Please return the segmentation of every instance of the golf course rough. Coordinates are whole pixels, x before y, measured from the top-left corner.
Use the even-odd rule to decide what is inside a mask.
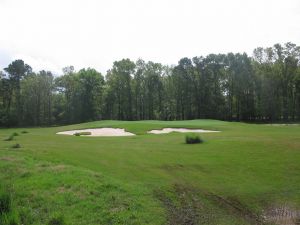
[[[22,134],[23,128],[0,129],[0,172],[1,196],[10,196],[11,202],[9,209],[2,213],[0,220],[4,225],[4,217],[21,224],[48,224],[54,221],[62,221],[66,224],[215,224],[223,225],[239,224],[279,224],[285,221],[291,224],[299,224],[300,194],[300,126],[272,126],[210,120],[192,120],[190,121],[137,121],[133,122],[123,121],[101,121],[58,127],[42,128],[25,128],[28,133]],[[80,130],[106,127],[123,129],[137,135],[121,137],[84,138],[66,135],[56,135],[60,131]],[[161,130],[165,128],[183,128],[191,129],[202,129],[222,132],[204,133],[200,134],[206,141],[200,145],[185,145],[184,140],[186,134],[177,132],[161,135],[146,134],[151,130]],[[20,134],[10,141],[3,141],[14,132]],[[16,150],[10,147],[18,142],[22,147]]]

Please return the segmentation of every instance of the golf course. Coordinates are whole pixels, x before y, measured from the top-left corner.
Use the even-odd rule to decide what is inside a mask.
[[[193,0],[115,0],[109,1],[87,0],[0,0],[0,17],[2,34],[0,38],[0,225],[300,225],[300,0],[205,1]]]
[[[64,126],[41,128],[0,128],[0,196],[1,224],[139,224],[216,224],[220,225],[263,224],[300,224],[300,124],[254,124],[213,120],[160,121],[153,120],[145,121],[129,121],[105,120]],[[68,135],[59,135],[58,132],[89,128],[121,128],[136,135],[120,137],[96,137]],[[196,144],[185,144],[186,133],[175,132],[160,134],[149,134],[148,131],[164,128],[179,128],[202,129],[221,132],[199,133],[204,143]]]

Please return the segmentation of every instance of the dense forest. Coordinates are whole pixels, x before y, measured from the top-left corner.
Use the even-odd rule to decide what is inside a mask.
[[[31,67],[20,60],[15,60],[0,72],[0,126],[38,126],[75,123],[96,120],[108,119],[127,120],[180,120],[208,118],[235,121],[251,121],[258,122],[291,121],[300,120],[300,47],[292,43],[287,43],[283,45],[277,44],[272,47],[264,48],[256,48],[253,52],[253,56],[249,57],[246,53],[210,54],[205,57],[183,58],[175,66],[168,66],[140,59],[134,62],[129,59],[124,59],[114,62],[112,68],[104,75],[91,68],[75,71],[73,66],[65,67],[61,76],[55,76],[47,71],[33,72]]]

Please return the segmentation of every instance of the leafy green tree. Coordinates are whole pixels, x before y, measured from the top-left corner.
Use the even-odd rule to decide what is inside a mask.
[[[143,73],[144,81],[144,115],[145,115],[144,119],[161,119],[162,115],[163,88],[161,80],[162,78],[163,68],[161,64],[149,61],[145,66]]]
[[[144,120],[146,117],[145,113],[146,101],[146,90],[145,77],[146,63],[142,59],[138,59],[136,63],[136,71],[134,75],[134,78],[132,82],[133,101],[134,101],[133,105],[134,119],[137,120]]]
[[[68,123],[97,120],[102,118],[101,113],[102,100],[104,81],[104,77],[98,72],[94,69],[89,68],[87,69],[83,69],[78,72],[74,72],[73,67],[64,68],[65,74],[55,80],[56,86],[57,91],[60,93],[60,97],[56,98],[57,105],[56,109],[63,109],[63,112],[61,113],[56,112],[56,116],[58,116],[59,120],[64,121]],[[60,104],[66,103],[64,107]],[[63,96],[64,100],[61,96]]]
[[[32,72],[32,68],[28,65],[24,63],[24,61],[19,59],[14,61],[10,64],[4,70],[8,73],[11,87],[13,92],[15,96],[15,113],[17,121],[19,124],[21,121],[22,114],[21,97],[21,90],[20,83],[21,81],[24,77]],[[9,107],[8,111],[10,111],[11,103],[10,101],[8,108]]]
[[[135,69],[135,63],[127,59],[123,59],[120,61],[116,61],[114,62],[112,70],[108,72],[107,81],[110,86],[107,95],[112,96],[113,102],[116,106],[117,110],[117,119],[124,120],[133,120],[132,109],[132,77],[134,73]],[[113,109],[115,106],[110,107]],[[109,101],[107,104],[111,104]]]
[[[103,92],[104,78],[101,73],[98,72],[94,69],[89,68],[87,69],[83,69],[78,72],[78,78],[80,90],[79,89],[80,99],[80,103],[82,104],[82,108],[81,121],[87,121],[98,120],[102,118],[101,113],[101,109],[103,97]]]
[[[53,109],[52,103],[54,87],[54,80],[53,76],[51,72],[44,71],[40,71],[37,75],[33,73],[22,80],[21,85],[22,91],[23,113],[22,123],[28,125],[48,125],[52,124],[52,118],[53,116],[52,111],[52,107]]]
[[[63,75],[54,78],[50,72],[42,71],[33,74],[31,67],[20,60],[13,61],[0,75],[0,125],[4,126],[21,125],[40,125],[74,123],[103,119],[136,120],[152,119],[175,120],[206,118],[245,121],[287,121],[300,119],[300,47],[295,44],[289,42],[283,45],[277,44],[271,47],[254,49],[253,58],[244,53],[210,54],[204,57],[182,58],[177,65],[168,66],[150,61],[146,62],[140,59],[135,63],[128,59],[115,61],[112,68],[108,70],[105,77],[95,70],[91,68],[75,71],[73,66],[63,67]]]
[[[193,82],[194,68],[191,59],[187,58],[182,58],[174,69],[173,72],[173,81],[175,86],[175,90],[176,108],[177,119],[192,119],[192,110],[193,88]]]

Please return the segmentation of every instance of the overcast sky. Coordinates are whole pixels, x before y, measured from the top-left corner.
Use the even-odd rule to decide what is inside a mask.
[[[59,74],[64,66],[73,65],[77,71],[84,67],[92,67],[104,73],[112,66],[113,61],[128,58],[135,60],[139,58],[167,64],[176,64],[180,58],[204,55],[211,53],[246,52],[251,55],[254,48],[260,46],[264,47],[271,46],[276,43],[284,43],[290,41],[300,45],[300,0],[167,0],[10,0],[0,0],[0,69],[6,67],[12,60],[21,58],[36,71],[43,69]]]

